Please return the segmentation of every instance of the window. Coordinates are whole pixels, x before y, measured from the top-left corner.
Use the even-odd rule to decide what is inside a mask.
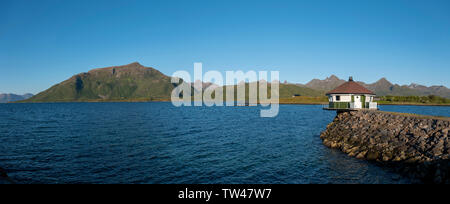
[[[336,96],[336,101],[340,101],[340,96]]]

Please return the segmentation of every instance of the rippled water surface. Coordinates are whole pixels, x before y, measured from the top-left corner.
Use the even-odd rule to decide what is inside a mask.
[[[170,103],[55,103],[53,104],[0,104],[0,166],[7,169],[10,177],[19,183],[409,183],[408,179],[385,168],[372,163],[351,158],[336,150],[329,149],[322,145],[319,135],[334,118],[335,112],[321,110],[322,106],[306,105],[282,105],[277,118],[259,118],[260,107],[175,107]],[[449,109],[445,107],[427,107],[430,113],[444,113],[449,115]],[[408,110],[423,110],[422,107],[408,106]],[[381,107],[390,111],[395,111],[397,106]]]

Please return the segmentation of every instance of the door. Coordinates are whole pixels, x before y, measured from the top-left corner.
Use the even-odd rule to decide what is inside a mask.
[[[366,108],[366,96],[361,96],[361,98],[362,108]]]

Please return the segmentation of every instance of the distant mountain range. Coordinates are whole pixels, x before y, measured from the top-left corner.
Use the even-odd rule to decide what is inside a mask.
[[[33,96],[33,94],[15,95],[17,94],[0,94],[0,103],[5,103],[17,101],[24,100],[29,98]]]
[[[450,98],[450,90],[444,86],[433,86],[429,87],[417,84],[405,85],[391,84],[386,78],[382,78],[376,82],[371,84],[367,84],[363,82],[358,81],[358,83],[370,90],[374,92],[376,95],[381,96],[391,95],[394,96],[424,96],[433,95],[440,96],[446,98]],[[304,85],[300,84],[297,85],[306,87],[317,90],[328,91],[333,89],[346,82],[346,80],[340,79],[333,75],[323,80],[314,79]]]
[[[172,84],[170,78],[154,68],[144,66],[136,62],[126,65],[94,69],[86,73],[80,73],[28,99],[23,98],[21,102],[53,102],[86,101],[138,101],[161,100],[170,100],[171,93],[173,89],[178,84]],[[420,96],[429,95],[435,95],[443,97],[450,98],[450,90],[443,86],[434,86],[430,87],[414,84],[401,86],[390,82],[387,79],[383,78],[372,84],[367,84],[363,82],[357,82],[380,96],[391,95],[405,96],[410,95]],[[294,84],[284,83],[280,84],[280,98],[289,98],[296,95],[307,96],[323,96],[326,92],[331,90],[346,82],[346,80],[340,79],[333,75],[323,80],[314,79],[306,84]],[[212,86],[219,88],[217,85],[210,83],[202,83],[202,89]],[[199,91],[193,88],[193,93]],[[191,84],[192,88],[195,85]]]

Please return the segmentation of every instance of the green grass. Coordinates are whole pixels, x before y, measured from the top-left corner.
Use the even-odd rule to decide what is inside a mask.
[[[379,104],[384,105],[450,105],[450,99],[432,95],[428,96],[381,96],[379,101],[377,101]]]
[[[280,104],[328,104],[328,98],[326,97],[320,97],[302,96],[297,96],[299,97],[281,98],[280,99]]]

